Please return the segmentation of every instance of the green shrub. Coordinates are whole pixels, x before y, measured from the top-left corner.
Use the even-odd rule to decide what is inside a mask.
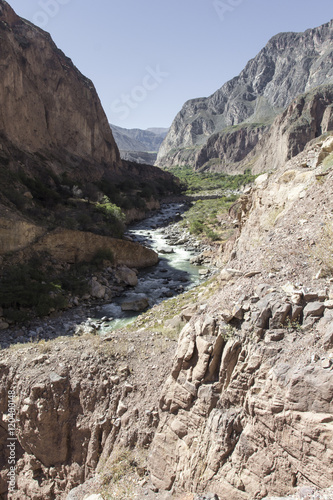
[[[156,197],[157,195],[156,191],[153,187],[149,185],[145,185],[142,189],[140,195],[142,197],[147,200],[151,199],[152,197]]]
[[[134,203],[134,207],[141,210],[147,210],[147,206],[145,200],[139,196],[136,196]]]
[[[92,220],[91,216],[87,213],[82,213],[78,216],[77,220],[79,224],[80,229],[85,231],[91,228],[92,224]]]
[[[213,241],[215,241],[219,240],[219,236],[216,232],[209,228],[208,227],[205,231],[206,236]]]
[[[96,206],[97,210],[101,212],[105,217],[107,219],[116,219],[120,221],[124,222],[125,218],[125,216],[120,207],[110,201],[110,199],[106,196],[104,196],[102,202],[97,204]]]
[[[190,233],[193,234],[197,235],[203,232],[204,230],[204,224],[199,220],[195,220],[191,222],[189,229]]]
[[[48,314],[52,308],[64,308],[66,300],[61,293],[61,288],[58,284],[51,281],[48,274],[42,269],[40,263],[44,257],[36,258],[31,259],[27,264],[21,264],[13,266],[5,271],[1,277],[0,282],[0,304],[4,311],[4,315],[10,319],[18,318],[23,320],[33,314],[41,316]]]
[[[108,197],[104,196],[104,197],[101,203],[96,204],[96,210],[104,215],[104,221],[108,223],[110,230],[114,236],[118,237],[122,237],[125,227],[125,220],[126,218],[120,207],[111,202]]]

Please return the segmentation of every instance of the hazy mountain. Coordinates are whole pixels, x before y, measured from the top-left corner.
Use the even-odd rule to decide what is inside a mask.
[[[150,128],[146,130],[138,129],[128,129],[110,124],[116,142],[119,148],[122,158],[127,160],[134,161],[141,163],[149,163],[153,164],[155,162],[159,148],[167,134],[169,129],[163,128]]]

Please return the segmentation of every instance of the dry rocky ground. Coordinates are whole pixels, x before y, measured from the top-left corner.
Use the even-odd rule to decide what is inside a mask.
[[[205,500],[209,499],[254,500],[267,498],[332,499],[333,469],[333,360],[332,201],[333,173],[331,166],[333,139],[324,142],[318,140],[277,172],[259,177],[254,188],[241,199],[238,212],[240,231],[237,240],[219,255],[221,272],[199,287],[154,308],[138,318],[130,328],[113,332],[104,339],[97,336],[65,338],[7,349],[1,352],[1,410],[0,443],[2,453],[0,493],[6,498],[6,455],[8,390],[15,389],[17,417],[17,469],[18,491],[9,498],[82,500],[89,495],[100,495],[104,499]]]

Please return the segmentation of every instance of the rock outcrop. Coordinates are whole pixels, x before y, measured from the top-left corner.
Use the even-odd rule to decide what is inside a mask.
[[[130,334],[120,335],[116,333],[105,342],[97,337],[82,337],[75,339],[60,339],[54,347],[49,343],[43,343],[24,350],[23,359],[10,352],[0,358],[1,389],[0,410],[2,418],[0,422],[0,496],[5,495],[8,490],[7,473],[9,469],[7,449],[9,406],[10,389],[15,391],[14,403],[17,417],[15,432],[18,440],[15,446],[15,455],[17,487],[10,497],[17,500],[28,499],[40,500],[66,498],[66,492],[84,482],[98,466],[108,469],[108,458],[112,450],[136,446],[143,449],[150,444],[158,422],[157,402],[158,388],[166,374],[170,364],[172,344],[162,357],[159,366],[152,368],[150,361],[146,361],[146,344],[154,348],[155,340],[150,334]],[[150,374],[154,372],[154,381],[150,380]]]
[[[333,112],[332,108],[333,96],[333,85],[324,85],[298,97],[288,106],[286,110],[275,119],[271,126],[248,124],[239,125],[212,135],[196,154],[195,163],[198,168],[207,168],[211,171],[240,172],[249,169],[254,173],[258,173],[275,170],[281,167],[289,160],[301,152],[309,141],[333,129]]]
[[[43,234],[43,229],[29,221],[13,216],[9,211],[3,215],[0,219],[0,256],[12,252],[25,248]]]
[[[194,168],[208,168],[224,170],[227,163],[234,163],[242,153],[244,137],[248,148],[254,146],[262,134],[264,125],[270,125],[275,116],[288,106],[294,98],[323,84],[332,83],[333,79],[332,67],[333,49],[333,21],[316,28],[308,30],[303,33],[282,33],[274,36],[255,58],[249,62],[239,76],[229,81],[210,97],[191,100],[186,103],[175,119],[168,134],[159,151],[157,165],[166,166],[192,164]],[[239,148],[234,149],[231,158],[225,148],[232,139],[235,144],[239,140]],[[233,136],[232,127],[245,123],[243,131]],[[213,166],[208,162],[215,159]],[[257,136],[254,132],[257,127]]]
[[[161,489],[192,491],[208,488],[222,498],[228,497],[235,500],[261,498],[269,494],[288,494],[297,486],[309,480],[319,488],[328,487],[332,482],[332,421],[332,400],[333,394],[331,348],[331,329],[332,311],[323,304],[328,297],[309,295],[305,302],[306,292],[294,290],[294,296],[288,296],[281,290],[262,285],[257,287],[253,295],[246,295],[229,311],[218,310],[219,296],[199,315],[195,315],[181,333],[171,375],[165,383],[160,403],[161,421],[153,442],[150,465],[154,485]],[[293,342],[297,347],[297,358],[295,350],[290,348]],[[237,285],[243,286],[240,278]]]
[[[333,85],[323,85],[295,99],[282,114],[277,117],[268,131],[262,135],[253,149],[243,162],[240,162],[237,167],[239,169],[251,168],[254,173],[266,172],[279,169],[289,160],[304,150],[306,144],[318,137],[333,130],[333,110],[332,106],[333,98]]]
[[[133,242],[102,236],[87,232],[64,230],[58,229],[40,238],[38,242],[29,247],[29,251],[35,253],[47,252],[53,258],[60,262],[76,263],[77,262],[90,262],[98,250],[108,250],[112,253],[115,265],[124,265],[129,267],[140,268],[148,267],[154,265],[158,262],[158,254],[152,250],[141,245]]]

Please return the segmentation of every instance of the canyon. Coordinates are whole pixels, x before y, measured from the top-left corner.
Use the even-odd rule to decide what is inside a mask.
[[[333,263],[332,251],[333,211],[332,22],[301,34],[276,35],[238,77],[224,85],[212,98],[189,101],[175,120],[159,152],[160,165],[191,163],[193,167],[232,172],[250,168],[258,175],[253,183],[243,188],[225,216],[233,228],[232,237],[209,248],[208,271],[198,285],[151,306],[129,324],[118,329],[107,327],[108,319],[86,317],[88,310],[71,303],[71,310],[48,313],[27,343],[23,337],[33,326],[0,320],[0,343],[6,337],[6,347],[0,350],[0,498],[16,500],[142,500],[271,500],[279,498],[329,500],[333,498]],[[0,178],[0,262],[2,272],[35,256],[48,265],[49,282],[52,268],[64,269],[89,262],[102,249],[102,267],[95,269],[89,283],[107,294],[106,274],[129,290],[138,283],[137,269],[153,266],[164,276],[162,253],[195,246],[197,242],[164,221],[150,228],[167,237],[169,248],[148,248],[128,231],[122,239],[112,233],[124,220],[105,219],[106,208],[119,216],[110,200],[119,188],[129,221],[144,216],[149,207],[159,209],[163,197],[179,198],[179,182],[169,173],[155,167],[122,160],[94,87],[55,46],[48,34],[17,16],[5,1],[0,0],[0,32],[7,68],[0,76]],[[75,226],[81,212],[92,217],[84,227]],[[56,191],[58,196],[51,205],[44,200]],[[66,217],[74,229],[60,224]],[[47,82],[40,66],[47,67]],[[110,294],[108,305],[117,304]],[[14,199],[8,187],[20,195]],[[13,474],[15,486],[9,491]],[[137,186],[146,197],[137,194]]]

